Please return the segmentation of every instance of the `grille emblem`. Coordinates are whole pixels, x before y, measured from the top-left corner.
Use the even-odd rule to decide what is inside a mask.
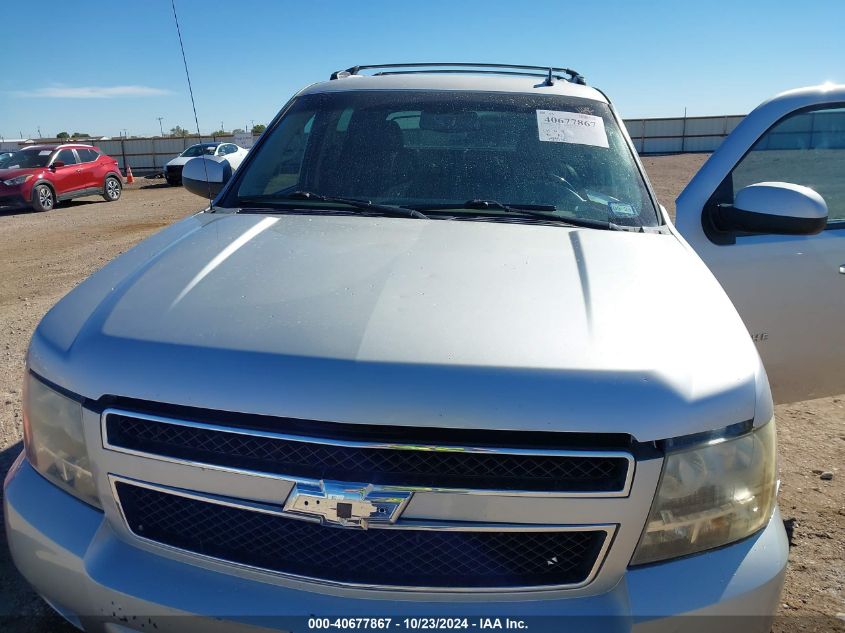
[[[347,527],[366,528],[373,523],[382,524],[395,522],[411,496],[412,491],[387,489],[367,484],[327,481],[316,483],[295,483],[284,505],[284,512],[318,520],[324,524]]]

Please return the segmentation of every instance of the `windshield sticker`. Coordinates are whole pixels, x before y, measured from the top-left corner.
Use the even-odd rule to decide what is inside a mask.
[[[599,116],[573,112],[540,110],[536,110],[540,141],[588,145],[607,148],[609,146],[603,119]]]
[[[638,216],[637,212],[635,208],[632,204],[627,203],[615,202],[610,202],[609,205],[610,209],[614,214],[618,216],[629,217]]]
[[[39,155],[42,156],[51,154],[53,152],[50,150],[41,150],[43,151],[39,151]]]

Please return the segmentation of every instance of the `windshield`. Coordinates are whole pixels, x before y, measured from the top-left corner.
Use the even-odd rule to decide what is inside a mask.
[[[0,166],[7,169],[14,168],[33,168],[44,167],[47,165],[51,155],[53,154],[53,150],[40,150],[32,149],[30,150],[24,150],[16,152],[11,156],[0,161]]]
[[[514,207],[531,205],[559,218],[576,218],[633,226],[655,226],[660,222],[632,155],[606,103],[565,96],[467,92],[351,91],[308,95],[298,98],[268,135],[223,206],[245,207],[260,202],[282,201],[291,193],[301,191],[419,209],[432,217],[448,208],[451,216],[479,214],[479,201],[496,202],[485,207],[484,216],[511,215]]]
[[[215,145],[198,144],[189,147],[179,155],[183,157],[195,157],[203,155],[213,155],[217,146]]]

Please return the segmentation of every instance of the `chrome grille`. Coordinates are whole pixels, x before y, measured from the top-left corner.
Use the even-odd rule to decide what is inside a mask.
[[[605,496],[625,496],[633,473],[633,460],[630,454],[620,451],[611,451],[481,448],[444,445],[413,446],[402,442],[402,429],[392,429],[397,439],[390,443],[338,441],[331,438],[307,437],[159,417],[108,409],[103,416],[106,448],[170,460],[275,474],[292,479],[354,481],[385,485],[413,486],[440,489],[461,489],[483,491],[518,491]]]
[[[227,504],[219,500],[201,499],[170,490],[120,480],[114,482],[115,491],[130,531],[145,539],[201,555],[294,576],[344,584],[433,590],[538,588],[578,586],[589,581],[597,568],[611,534],[607,528],[585,526],[561,530],[549,525],[507,529],[504,525],[483,530],[459,529],[350,529],[336,528]]]

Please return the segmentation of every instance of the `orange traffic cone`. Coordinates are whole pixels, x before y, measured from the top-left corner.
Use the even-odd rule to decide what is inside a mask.
[[[134,183],[134,177],[132,173],[131,166],[127,165],[126,168],[126,184],[130,184]]]

